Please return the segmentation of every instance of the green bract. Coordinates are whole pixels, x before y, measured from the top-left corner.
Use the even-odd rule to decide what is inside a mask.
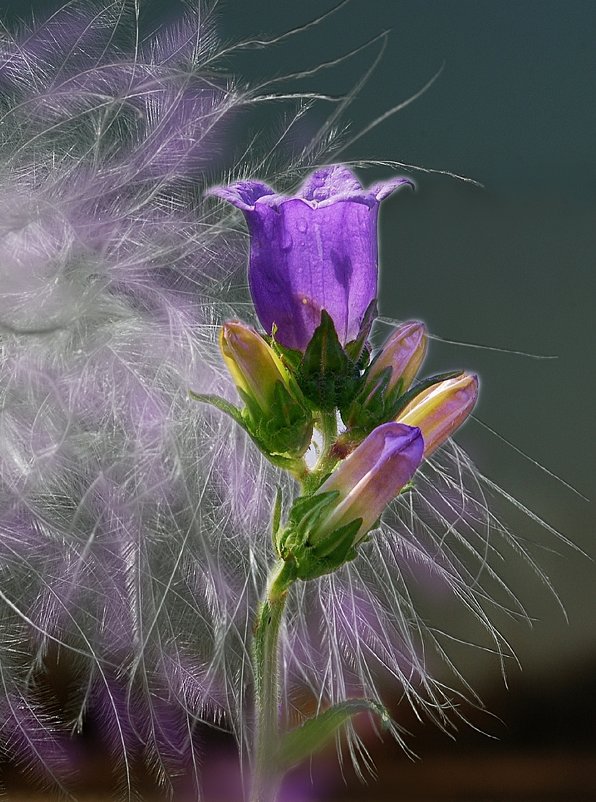
[[[276,536],[276,546],[279,556],[286,562],[294,566],[296,578],[303,580],[313,579],[336,570],[342,565],[356,557],[355,536],[361,525],[361,519],[356,519],[332,531],[323,539],[317,542],[316,535],[339,495],[338,490],[298,498],[294,501],[287,524]]]
[[[324,309],[321,314],[321,321],[308,345],[297,370],[297,378],[301,389],[316,410],[329,411],[345,406],[353,396],[359,381],[360,373],[357,363],[350,358],[339,341],[332,318]]]

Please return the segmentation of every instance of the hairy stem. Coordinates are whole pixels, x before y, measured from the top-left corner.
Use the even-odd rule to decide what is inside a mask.
[[[323,435],[323,453],[327,454],[331,448],[337,436],[337,416],[335,410],[328,412],[321,412],[321,431]]]
[[[278,665],[279,635],[288,591],[294,579],[292,566],[286,563],[277,563],[272,570],[266,596],[258,612],[254,643],[257,723],[254,778],[250,802],[274,802],[278,785],[281,779],[276,772],[276,761],[274,753],[277,745],[279,732],[279,674]]]
[[[309,495],[317,490],[326,477],[333,469],[339,460],[339,456],[335,452],[334,448],[337,438],[337,415],[335,410],[330,412],[321,412],[317,427],[322,435],[323,441],[319,458],[313,469],[301,479],[301,490],[303,495]]]

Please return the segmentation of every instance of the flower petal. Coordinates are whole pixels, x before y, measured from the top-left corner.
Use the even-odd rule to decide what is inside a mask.
[[[254,210],[255,203],[261,198],[265,196],[275,195],[275,191],[265,183],[258,181],[249,180],[245,181],[239,181],[224,187],[213,187],[206,192],[206,195],[218,197],[230,203],[244,212]]]
[[[410,179],[403,177],[396,177],[394,178],[375,183],[368,190],[375,198],[379,202],[383,200],[398,190],[404,187],[415,189],[415,183]]]
[[[461,375],[438,383],[421,392],[400,414],[398,420],[408,425],[420,427],[423,435],[425,444],[425,457],[427,457],[452,435],[468,418],[478,399],[479,383],[478,376],[464,371]]]
[[[376,230],[377,210],[361,203],[337,202],[315,208],[297,198],[287,200],[276,210],[260,202],[246,216],[251,236],[249,283],[257,314],[267,333],[271,332],[274,323],[277,327],[277,337],[280,343],[290,348],[305,349],[321,319],[321,310],[325,308],[333,319],[340,342],[345,344],[357,337],[363,317],[377,290],[377,241]]]
[[[304,351],[321,320],[321,312],[324,308],[332,317],[341,345],[357,339],[366,310],[375,299],[377,291],[377,219],[380,200],[402,186],[411,184],[408,179],[399,178],[379,183],[367,190],[346,165],[331,165],[315,171],[309,175],[293,198],[279,194],[260,181],[239,181],[227,187],[216,187],[209,192],[227,201],[244,212],[250,235],[249,286],[259,320],[269,334],[276,325],[278,342],[287,347]]]
[[[298,190],[297,197],[310,201],[322,202],[338,196],[358,194],[363,194],[363,188],[359,181],[349,168],[343,165],[332,165],[317,170],[309,175]]]

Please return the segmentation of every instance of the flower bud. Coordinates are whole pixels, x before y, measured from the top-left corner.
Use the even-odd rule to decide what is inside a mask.
[[[269,344],[253,329],[238,321],[224,323],[220,335],[220,348],[226,365],[245,404],[242,414],[249,432],[253,438],[268,455],[301,456],[309,445],[312,435],[312,416],[306,406],[301,392],[280,358]]]
[[[422,322],[411,321],[403,324],[396,328],[372,363],[366,374],[366,386],[372,388],[374,380],[387,368],[391,371],[386,393],[392,392],[400,381],[400,394],[406,391],[414,379],[421,365],[427,351],[427,332],[426,327]]]
[[[365,433],[372,431],[376,426],[394,419],[399,408],[401,396],[406,392],[414,379],[426,354],[427,344],[427,332],[423,322],[411,321],[399,326],[388,339],[363,376],[357,393],[352,398],[349,404],[341,409],[342,417],[348,428]]]
[[[376,428],[345,461],[341,463],[314,494],[297,498],[290,511],[289,522],[276,541],[277,550],[282,559],[293,564],[296,577],[305,581],[334,571],[356,556],[356,548],[377,521],[388,504],[412,478],[422,459],[424,444],[419,429],[390,421]]]
[[[362,519],[354,540],[356,544],[371,529],[387,505],[411,479],[422,460],[423,452],[423,442],[419,429],[399,423],[389,422],[376,428],[331,475],[318,490],[319,494],[334,491],[340,492],[328,516],[311,536],[311,543],[318,544],[335,530],[357,519]]]
[[[271,407],[276,383],[281,382],[289,390],[289,375],[280,359],[268,343],[253,329],[238,321],[224,323],[220,333],[220,346],[224,361],[238,389],[246,395],[255,400],[262,412],[267,412]]]
[[[426,458],[441,445],[462,425],[473,409],[478,396],[478,379],[476,375],[464,372],[458,376],[444,380],[425,389],[410,402],[399,415],[397,422],[420,428],[424,440],[424,457]]]

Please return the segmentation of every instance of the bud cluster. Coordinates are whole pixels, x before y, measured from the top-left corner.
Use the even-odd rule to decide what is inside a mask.
[[[389,502],[409,486],[422,460],[436,450],[465,420],[476,403],[478,391],[477,376],[465,372],[444,374],[414,383],[428,346],[425,325],[413,321],[400,325],[363,370],[361,353],[369,354],[365,344],[341,346],[332,318],[324,310],[320,322],[303,354],[278,345],[274,336],[261,335],[254,329],[238,321],[225,323],[219,336],[222,356],[244,405],[240,413],[249,434],[272,461],[281,456],[300,464],[306,490],[293,504],[286,525],[275,534],[275,545],[280,558],[294,565],[296,578],[310,579],[335,570],[356,555],[356,549],[376,523]],[[327,447],[327,451],[310,473],[303,457],[312,440],[314,427],[321,429],[324,414],[336,418],[338,410],[346,428]]]
[[[288,469],[302,485],[302,494],[292,503],[287,522],[274,533],[276,551],[299,579],[310,579],[335,570],[356,555],[356,549],[378,521],[388,503],[410,485],[421,462],[443,444],[468,417],[478,398],[478,377],[466,372],[451,372],[416,381],[429,343],[425,325],[412,320],[397,327],[377,354],[372,354],[368,340],[376,312],[377,278],[376,221],[379,201],[408,181],[399,178],[364,190],[346,167],[336,166],[312,173],[294,199],[279,195],[261,182],[241,182],[212,192],[243,210],[251,235],[250,286],[257,314],[266,331],[262,334],[241,322],[225,322],[220,335],[221,354],[244,405],[232,413],[271,461]],[[316,429],[320,432],[317,463],[310,468],[305,457]]]

